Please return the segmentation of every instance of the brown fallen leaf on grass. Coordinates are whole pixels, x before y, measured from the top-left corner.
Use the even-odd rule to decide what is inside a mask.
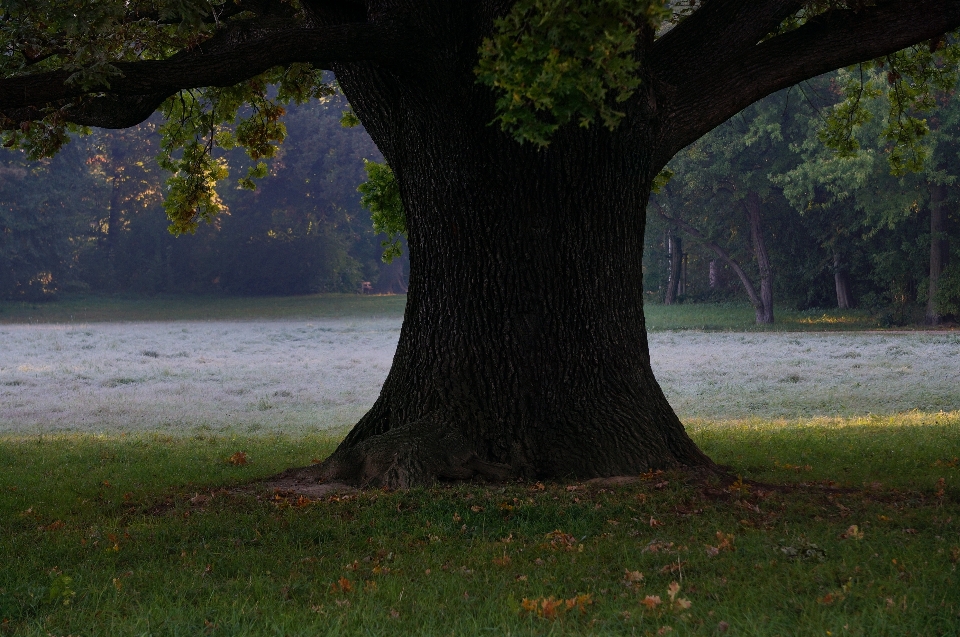
[[[561,614],[576,609],[582,614],[587,613],[587,607],[593,604],[592,594],[582,594],[568,599],[559,599],[552,597],[531,599],[527,598],[523,598],[521,605],[521,609],[526,612],[531,614],[535,614],[539,617],[552,620],[557,618]]]
[[[680,590],[679,582],[673,581],[668,587],[667,591],[673,606],[675,610],[687,610],[693,605],[688,599],[676,597]]]
[[[653,609],[660,605],[662,601],[660,597],[655,595],[647,595],[640,603],[647,607],[649,609]]]
[[[235,466],[240,466],[247,465],[249,461],[246,453],[242,451],[238,451],[231,455],[227,460],[228,463]]]
[[[55,531],[65,528],[65,523],[61,520],[57,520],[44,527],[39,527],[39,530],[50,531]]]
[[[577,542],[575,537],[558,529],[545,535],[546,539],[548,539],[550,547],[556,550],[565,550],[570,551],[577,550]]]
[[[330,589],[331,593],[335,593],[339,592],[348,593],[352,591],[353,587],[352,581],[344,577],[340,577],[336,582],[332,583]]]
[[[632,584],[639,582],[641,582],[644,578],[643,574],[639,571],[631,571],[625,568],[624,581],[625,583]]]
[[[498,566],[506,566],[511,563],[511,559],[509,556],[504,554],[503,557],[493,558],[493,563]]]
[[[839,535],[840,539],[852,539],[859,540],[863,539],[864,535],[863,531],[859,530],[858,525],[852,525],[843,533]]]
[[[726,534],[720,531],[716,531],[716,536],[718,543],[716,546],[706,545],[705,549],[708,556],[713,557],[724,551],[735,551],[734,542],[735,536],[732,534]]]

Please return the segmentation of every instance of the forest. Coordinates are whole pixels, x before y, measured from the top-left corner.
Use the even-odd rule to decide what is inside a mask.
[[[960,173],[960,110],[954,91],[940,91],[913,140],[897,139],[899,122],[891,122],[890,94],[895,84],[883,71],[856,67],[833,72],[774,94],[749,107],[676,155],[665,173],[670,178],[651,198],[645,239],[643,287],[647,303],[747,301],[756,309],[758,323],[774,323],[776,307],[806,310],[859,308],[875,316],[879,325],[939,324],[960,315],[960,253],[957,178]],[[356,187],[367,179],[364,160],[383,161],[364,129],[340,124],[348,105],[342,96],[330,96],[291,108],[282,118],[289,135],[256,191],[223,189],[227,213],[193,233],[175,236],[166,231],[162,202],[166,173],[156,164],[158,116],[128,130],[96,129],[51,159],[31,162],[20,149],[0,154],[0,295],[7,299],[36,301],[67,293],[282,295],[360,291],[365,280],[376,293],[404,293],[408,268],[405,252],[388,264],[381,257],[387,244],[374,230]],[[860,117],[844,150],[828,143],[829,118],[850,105],[851,86],[858,90]],[[231,164],[243,168],[251,162],[239,151],[232,151]]]
[[[923,322],[937,324],[960,312],[960,255],[958,251],[957,176],[960,172],[959,107],[954,92],[942,92],[926,117],[916,119],[920,132],[908,144],[895,136],[903,134],[900,122],[890,122],[890,82],[884,73],[856,68],[832,73],[781,91],[751,106],[681,152],[668,166],[673,175],[650,202],[645,252],[645,291],[648,297],[667,303],[748,298],[756,310],[758,323],[773,323],[775,305],[797,309],[861,308],[875,314],[883,326]],[[841,153],[829,146],[827,118],[849,104],[851,83],[860,99],[861,121]]]
[[[382,159],[363,127],[345,128],[339,123],[346,105],[341,97],[332,96],[290,109],[282,118],[291,139],[281,147],[256,191],[222,188],[226,214],[190,233],[175,236],[168,231],[162,201],[168,173],[157,165],[159,116],[126,130],[96,129],[74,141],[55,157],[33,162],[21,149],[0,153],[0,299],[36,301],[72,293],[276,295],[361,291],[362,282],[371,283],[370,293],[400,293],[406,290],[406,260],[382,263],[380,242],[371,228],[370,213],[361,208],[357,186],[365,180],[364,161]],[[251,163],[242,151],[234,151],[229,160],[241,170]]]

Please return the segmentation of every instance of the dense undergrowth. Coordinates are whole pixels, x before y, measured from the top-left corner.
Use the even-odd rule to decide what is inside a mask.
[[[704,450],[744,480],[731,483],[698,480],[681,473],[651,473],[630,484],[536,483],[442,485],[408,492],[369,491],[314,500],[259,488],[254,481],[288,466],[310,463],[330,452],[336,439],[322,436],[159,435],[0,437],[0,635],[337,635],[341,634],[504,635],[956,635],[960,629],[960,587],[956,587],[960,545],[960,420],[960,414],[912,414],[881,418],[688,423],[691,433]]]

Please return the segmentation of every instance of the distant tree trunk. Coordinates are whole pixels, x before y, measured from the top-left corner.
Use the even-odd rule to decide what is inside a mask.
[[[938,325],[941,321],[937,298],[940,276],[946,266],[949,253],[949,243],[944,234],[944,228],[946,216],[947,192],[947,186],[930,184],[928,187],[930,195],[930,202],[931,222],[929,286],[925,322],[929,325]]]
[[[667,244],[669,260],[669,274],[664,302],[667,305],[671,305],[677,302],[680,291],[680,285],[682,274],[682,238],[670,232],[667,238]]]
[[[853,303],[848,271],[840,255],[839,251],[835,250],[833,255],[836,295],[839,309],[849,309],[853,307]]]
[[[760,275],[760,306],[755,305],[756,319],[757,324],[770,324],[774,323],[773,300],[773,273],[763,236],[761,218],[761,204],[759,196],[756,192],[750,191],[743,202],[749,219],[751,240]]]
[[[716,289],[719,285],[719,268],[716,259],[711,259],[709,262],[709,285],[710,289]]]
[[[654,201],[655,208],[662,219],[680,228],[712,251],[721,259],[728,264],[737,275],[743,286],[753,307],[757,310],[758,316],[763,304],[754,284],[743,269],[722,246],[710,240],[699,230],[680,219],[668,216],[658,202]]]
[[[109,159],[111,188],[105,242],[107,265],[105,276],[108,289],[113,289],[117,286],[116,275],[116,248],[121,224],[123,200],[122,195],[124,177],[126,154],[121,148],[119,143],[115,141],[107,143],[107,151]]]

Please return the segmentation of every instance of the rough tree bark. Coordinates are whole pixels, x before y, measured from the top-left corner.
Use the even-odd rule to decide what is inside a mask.
[[[73,69],[0,79],[0,128],[18,128],[50,105],[61,106],[64,118],[86,125],[125,127],[143,121],[165,97],[183,88],[232,85],[274,66],[306,61],[334,71],[354,109],[395,172],[407,214],[411,272],[406,312],[394,363],[378,400],[327,461],[297,474],[306,480],[340,480],[398,487],[429,483],[437,478],[609,476],[677,466],[713,467],[684,431],[653,376],[646,340],[640,281],[645,209],[653,178],[675,153],[756,100],[825,71],[884,55],[960,26],[960,0],[882,0],[844,5],[785,33],[776,31],[785,19],[807,6],[802,0],[710,0],[657,40],[648,28],[639,39],[642,87],[622,108],[627,114],[618,129],[562,127],[546,151],[518,145],[494,126],[494,93],[474,81],[478,47],[512,3],[507,0],[349,0],[301,0],[306,16],[284,23],[292,5],[275,0],[239,1],[257,19],[225,25],[215,37],[167,59],[117,63],[120,74],[92,93],[80,83],[65,84]]]
[[[930,184],[928,188],[930,196],[930,254],[928,299],[926,308],[925,321],[928,325],[937,325],[941,322],[941,318],[937,300],[940,277],[947,264],[947,258],[949,254],[949,242],[944,233],[947,210],[947,186]]]
[[[641,280],[645,201],[654,170],[649,154],[637,150],[653,146],[649,126],[609,133],[604,128],[564,130],[545,151],[519,145],[488,125],[491,111],[474,106],[482,100],[469,73],[453,73],[441,67],[387,81],[366,68],[336,66],[337,77],[354,108],[397,175],[407,213],[410,277],[406,311],[395,361],[377,402],[317,473],[325,479],[410,487],[441,477],[587,477],[635,473],[657,467],[711,465],[688,437],[653,377],[647,348],[641,292],[622,282]],[[471,63],[468,51],[461,68]]]

